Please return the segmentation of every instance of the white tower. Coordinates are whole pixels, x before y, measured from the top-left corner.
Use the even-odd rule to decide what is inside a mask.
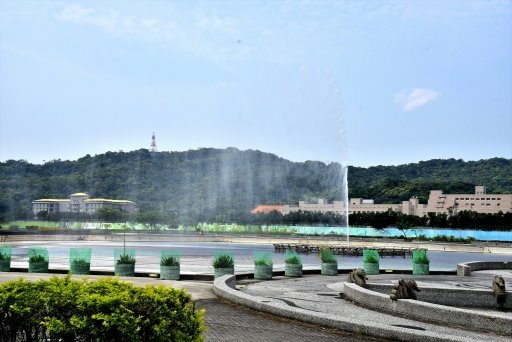
[[[151,152],[158,152],[156,142],[155,133],[153,132],[151,144],[149,150]]]

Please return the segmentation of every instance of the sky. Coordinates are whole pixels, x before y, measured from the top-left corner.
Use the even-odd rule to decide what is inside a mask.
[[[438,158],[458,158],[476,160],[497,157],[512,158],[512,1],[222,1],[204,2],[182,1],[0,1],[0,161],[23,159],[37,164],[56,159],[72,160],[109,151],[130,151],[149,147],[154,131],[159,151],[182,151],[204,147],[251,149],[269,152],[294,161],[316,160],[341,162],[356,166],[394,165]]]

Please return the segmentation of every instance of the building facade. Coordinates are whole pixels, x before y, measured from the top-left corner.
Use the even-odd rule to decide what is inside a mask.
[[[137,208],[134,202],[126,200],[120,200],[97,198],[92,198],[86,193],[76,193],[69,196],[69,199],[40,199],[32,201],[32,211],[35,217],[40,212],[54,213],[67,212],[94,214],[99,208],[108,208],[119,209],[131,213],[135,212]]]
[[[512,194],[487,194],[486,186],[475,186],[475,194],[443,194],[443,190],[431,190],[427,204],[420,204],[418,199],[414,197],[399,204],[375,204],[373,199],[352,198],[349,200],[348,211],[349,214],[358,213],[372,213],[387,212],[388,210],[409,215],[425,216],[430,213],[451,215],[466,210],[492,214],[500,212],[512,212]],[[336,201],[329,203],[324,199],[319,199],[317,203],[307,203],[300,201],[298,205],[291,205],[259,206],[253,209],[252,213],[262,212],[267,213],[273,210],[279,211],[284,215],[295,211],[332,212],[341,214],[345,213],[343,201]]]
[[[421,205],[417,210],[416,215],[421,216],[427,215],[429,213],[444,214],[456,213],[465,210],[491,214],[502,212],[512,212],[512,194],[487,194],[487,190],[485,186],[475,186],[475,194],[445,194],[440,190],[431,190],[427,205]]]

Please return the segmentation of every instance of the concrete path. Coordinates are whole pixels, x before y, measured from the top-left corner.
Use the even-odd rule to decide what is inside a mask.
[[[275,277],[273,281],[265,281],[239,286],[240,291],[250,295],[278,300],[290,306],[310,311],[330,314],[348,319],[363,321],[372,324],[418,330],[447,336],[451,336],[468,341],[512,341],[510,338],[489,333],[474,332],[452,327],[448,327],[415,321],[378,312],[360,307],[340,298],[338,293],[340,289],[339,284],[344,282],[346,275],[334,277],[314,275],[300,278]],[[383,281],[390,281],[394,279],[398,279],[401,275],[379,275],[371,278],[372,283],[379,279]],[[456,279],[447,279],[446,281],[456,281]],[[436,276],[441,280],[442,276]],[[436,281],[431,277],[432,282]]]
[[[208,327],[205,337],[208,342],[226,341],[257,342],[264,341],[289,342],[304,342],[315,341],[319,342],[338,341],[354,342],[359,341],[384,341],[363,336],[306,324],[262,313],[218,299],[212,291],[212,282],[204,281],[173,281],[150,278],[132,277],[123,277],[122,279],[133,283],[138,286],[155,285],[165,285],[186,290],[197,301],[198,307],[206,309],[205,322]],[[39,274],[17,273],[12,272],[6,273],[0,272],[0,283],[21,278],[33,281],[41,279],[47,279],[53,276],[63,277],[63,274]],[[97,279],[103,276],[89,276],[89,279]],[[73,276],[73,278],[82,278],[85,276]]]

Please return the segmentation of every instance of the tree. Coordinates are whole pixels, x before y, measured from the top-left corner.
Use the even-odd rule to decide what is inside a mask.
[[[169,220],[168,216],[160,212],[156,211],[145,211],[143,212],[138,212],[137,214],[136,221],[140,223],[146,224],[153,230],[158,230],[158,225],[161,224],[167,223]]]

